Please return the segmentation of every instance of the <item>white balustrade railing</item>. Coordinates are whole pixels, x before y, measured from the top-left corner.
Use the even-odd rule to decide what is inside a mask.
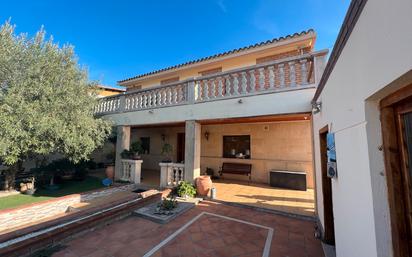
[[[157,86],[99,99],[99,102],[95,109],[95,114],[101,115],[106,114],[132,111],[136,111],[185,104],[195,104],[201,102],[253,95],[265,93],[274,93],[282,91],[316,86],[320,79],[322,68],[317,67],[317,60],[322,60],[326,57],[327,51],[319,51],[321,52],[309,53],[251,66],[245,68],[237,69],[199,77],[194,79],[176,82],[171,83],[167,85]]]
[[[202,77],[194,80],[195,91],[200,92],[196,95],[195,102],[202,102],[217,99],[244,96],[253,94],[257,94],[265,92],[271,92],[297,88],[306,86],[310,84],[314,84],[313,68],[312,67],[314,59],[312,55],[308,54],[297,57],[288,58],[281,60],[226,72]]]
[[[160,169],[161,167],[160,180],[160,185],[162,188],[171,187],[177,186],[180,182],[184,180],[184,167],[185,165],[181,163],[159,163]]]
[[[121,173],[119,177],[121,181],[129,182],[137,184],[140,184],[141,176],[141,165],[143,161],[141,160],[136,160],[122,159],[121,162]]]

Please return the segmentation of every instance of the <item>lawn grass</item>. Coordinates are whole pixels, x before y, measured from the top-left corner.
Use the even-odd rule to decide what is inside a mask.
[[[103,186],[100,179],[95,177],[86,177],[86,179],[82,181],[68,181],[61,185],[60,189],[54,191],[42,189],[38,189],[34,195],[28,195],[20,194],[8,196],[0,198],[0,210],[11,208],[13,208],[27,204],[43,201],[67,195],[89,191],[95,189],[102,188]]]

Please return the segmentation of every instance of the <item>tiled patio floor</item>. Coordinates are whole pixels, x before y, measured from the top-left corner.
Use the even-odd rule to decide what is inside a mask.
[[[217,191],[217,199],[228,202],[250,205],[256,207],[261,207],[300,215],[313,216],[314,214],[314,189],[309,189],[305,191],[290,190],[270,187],[269,185],[263,184],[251,183],[250,186],[247,182],[223,179],[213,180],[213,184]]]
[[[193,257],[202,256],[234,256],[245,257],[249,256],[306,257],[322,257],[323,253],[320,242],[313,237],[313,222],[295,219],[245,208],[241,208],[212,202],[205,201],[167,224],[161,225],[139,217],[131,216],[123,220],[115,222],[108,226],[91,231],[65,243],[59,252],[54,253],[53,257],[66,256],[87,256],[91,257],[106,256],[114,256],[118,257],[127,256],[189,256]]]

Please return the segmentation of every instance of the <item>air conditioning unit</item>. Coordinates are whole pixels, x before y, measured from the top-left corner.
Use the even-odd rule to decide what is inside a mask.
[[[331,161],[327,163],[327,177],[332,178],[336,178],[337,176],[337,163],[333,161]]]

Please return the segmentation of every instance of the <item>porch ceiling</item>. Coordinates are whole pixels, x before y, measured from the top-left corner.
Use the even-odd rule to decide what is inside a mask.
[[[290,114],[270,115],[258,116],[248,117],[234,118],[216,119],[204,120],[198,121],[203,125],[220,124],[243,123],[269,122],[291,121],[310,120],[311,118],[311,113],[295,113],[294,114]]]

